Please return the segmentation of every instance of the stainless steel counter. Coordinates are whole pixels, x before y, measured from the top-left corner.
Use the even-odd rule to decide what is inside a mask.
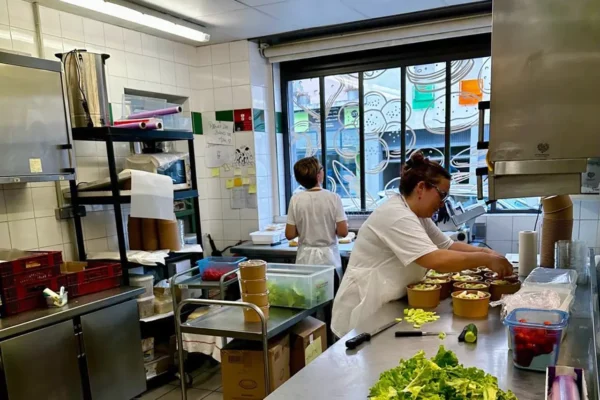
[[[295,258],[297,251],[297,247],[290,247],[288,242],[286,241],[281,244],[275,246],[263,245],[254,245],[250,240],[240,245],[232,248],[231,253],[242,255],[248,257],[252,257],[263,254],[267,254],[275,256]],[[340,244],[338,245],[341,257],[345,258],[349,257],[355,243],[351,243],[349,244]]]
[[[442,331],[448,334],[446,340],[440,340],[437,336],[418,338],[394,338],[394,332],[398,330],[414,330],[410,324],[403,322],[385,331],[354,351],[346,351],[345,340],[363,331],[370,331],[398,317],[403,317],[403,310],[409,305],[404,301],[389,303],[358,329],[349,333],[273,393],[266,399],[271,400],[313,399],[367,399],[370,388],[378,379],[382,372],[398,365],[399,360],[409,358],[422,348],[429,357],[435,355],[440,344],[455,352],[462,364],[480,368],[497,377],[500,388],[512,390],[520,400],[539,400],[544,398],[545,374],[517,369],[512,365],[512,355],[509,351],[506,331],[500,319],[499,309],[492,309],[488,319],[479,321],[460,318],[453,315],[450,301],[446,300],[436,310],[441,317],[437,322],[422,326],[424,331],[438,332]],[[595,342],[593,332],[591,297],[598,301],[594,286],[578,289],[566,337],[561,347],[559,364],[584,368],[587,372],[589,400],[598,400]],[[458,343],[458,335],[467,323],[475,323],[479,330],[477,345]]]
[[[0,340],[4,339],[70,319],[74,317],[123,302],[136,296],[143,293],[144,289],[137,287],[119,287],[88,295],[69,300],[68,304],[61,308],[54,308],[38,309],[4,318],[0,318]]]

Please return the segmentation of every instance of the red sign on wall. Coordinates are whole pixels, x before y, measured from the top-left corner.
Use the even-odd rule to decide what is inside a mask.
[[[234,123],[236,131],[253,131],[252,122],[252,109],[244,109],[242,110],[234,110]]]

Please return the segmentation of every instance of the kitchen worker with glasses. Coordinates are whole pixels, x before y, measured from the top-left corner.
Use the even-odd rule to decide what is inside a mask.
[[[322,188],[324,177],[324,171],[318,160],[313,157],[300,159],[294,166],[294,175],[297,181],[306,190],[293,194],[288,209],[287,221],[285,234],[288,241],[298,237],[298,249],[296,259],[296,264],[313,265],[334,265],[340,280],[342,276],[341,258],[339,253],[337,237],[344,237],[348,235],[348,228],[347,219],[340,196]]]
[[[428,268],[442,273],[455,272],[478,267],[486,267],[502,276],[510,275],[513,271],[512,265],[505,257],[491,250],[453,241],[439,230],[431,219],[435,212],[444,205],[450,189],[450,174],[437,163],[429,160],[420,152],[414,152],[403,168],[400,183],[400,194],[390,198],[370,215],[360,229],[350,257],[348,266],[334,301],[332,324],[332,330],[338,337],[342,337],[388,302],[401,298],[406,295],[406,286],[424,279]]]

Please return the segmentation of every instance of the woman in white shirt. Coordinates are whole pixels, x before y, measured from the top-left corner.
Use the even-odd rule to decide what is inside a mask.
[[[290,201],[286,229],[286,239],[291,240],[298,237],[299,245],[296,258],[296,264],[321,265],[335,265],[339,278],[342,272],[341,261],[338,249],[336,236],[343,237],[347,236],[348,232],[347,218],[340,197],[335,193],[322,189],[324,174],[323,168],[317,159],[312,157],[300,159],[294,166],[294,174],[296,179],[306,190],[293,195]]]
[[[334,301],[332,324],[332,330],[340,338],[386,303],[406,296],[406,285],[420,281],[425,275],[428,268],[441,272],[457,272],[467,269],[485,266],[502,276],[512,274],[512,265],[503,256],[490,250],[453,241],[441,232],[430,218],[444,203],[450,189],[450,174],[437,163],[430,161],[419,152],[414,152],[404,167],[400,182],[400,195],[391,198],[372,213],[360,229],[342,283]]]

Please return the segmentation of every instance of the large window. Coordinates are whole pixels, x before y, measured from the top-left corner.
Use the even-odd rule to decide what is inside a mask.
[[[295,66],[302,70],[295,80],[293,68],[282,76],[285,92],[289,150],[287,177],[290,181],[288,197],[300,189],[293,177],[293,164],[302,157],[315,156],[321,160],[326,172],[325,187],[339,194],[347,212],[371,211],[398,191],[401,164],[415,151],[421,151],[447,168],[452,176],[451,194],[466,207],[477,202],[475,169],[486,161],[476,146],[478,135],[478,102],[489,100],[491,93],[491,59],[489,55],[489,43],[483,42],[479,49],[444,53],[444,45],[435,51],[414,52],[412,59],[399,51],[397,61],[387,54],[385,62],[380,62],[376,55],[372,63],[357,55],[353,67],[351,60],[336,66],[314,67],[312,72],[302,64]],[[522,211],[536,209],[538,199],[513,199],[491,204],[491,211]],[[484,137],[488,137],[489,111],[484,120]],[[330,59],[328,65],[336,65]]]

